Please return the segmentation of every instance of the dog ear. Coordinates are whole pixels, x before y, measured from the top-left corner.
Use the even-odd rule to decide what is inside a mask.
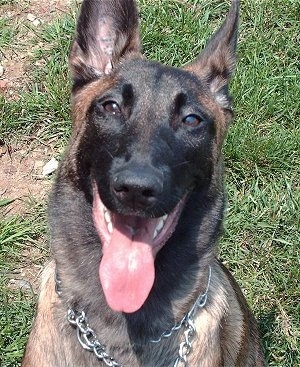
[[[103,74],[108,74],[117,62],[129,52],[140,52],[140,44],[138,14],[136,5],[134,0],[84,0],[82,4],[77,26],[77,33],[70,52],[69,62],[74,82],[90,80]]]
[[[215,97],[218,103],[225,109],[231,109],[231,100],[228,91],[228,83],[231,75],[234,70],[236,58],[236,51],[237,35],[239,12],[239,1],[233,0],[230,10],[223,24],[217,32],[212,37],[205,48],[195,61],[185,67],[185,69],[195,74],[208,84],[212,93]]]

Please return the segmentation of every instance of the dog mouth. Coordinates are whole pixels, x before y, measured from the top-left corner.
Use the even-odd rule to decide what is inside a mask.
[[[158,218],[143,218],[139,216],[129,215],[122,215],[107,209],[101,200],[96,182],[93,182],[93,219],[95,227],[102,244],[102,249],[103,255],[100,263],[99,272],[99,276],[106,300],[109,306],[114,310],[120,312],[130,313],[138,311],[146,301],[154,283],[155,277],[155,258],[160,249],[163,247],[174,231],[186,200],[186,195],[181,199],[170,213]]]

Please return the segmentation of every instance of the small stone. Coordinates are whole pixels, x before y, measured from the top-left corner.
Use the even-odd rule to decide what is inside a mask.
[[[30,290],[32,288],[30,282],[24,279],[19,279],[21,280],[17,280],[16,284],[19,288],[20,289],[24,291]]]
[[[28,19],[31,23],[32,22],[36,19],[36,16],[31,13],[28,13],[27,17],[27,21]]]
[[[6,155],[7,150],[7,146],[5,145],[0,145],[0,157],[4,155],[5,153]]]
[[[37,27],[38,26],[42,23],[41,22],[39,19],[35,19],[32,23],[33,25]]]
[[[3,76],[4,72],[4,67],[0,65],[0,77]]]
[[[8,79],[2,79],[4,80],[0,80],[0,93],[2,90],[2,92],[7,90],[8,86]]]
[[[53,157],[49,162],[45,164],[42,170],[42,174],[44,177],[49,175],[53,173],[58,167],[58,161]]]

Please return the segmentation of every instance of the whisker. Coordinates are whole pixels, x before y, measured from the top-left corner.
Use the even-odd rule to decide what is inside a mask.
[[[189,164],[191,162],[189,161],[184,161],[177,164],[173,165],[172,164],[172,168],[180,166]]]
[[[111,158],[115,158],[114,157],[106,147],[105,150]]]

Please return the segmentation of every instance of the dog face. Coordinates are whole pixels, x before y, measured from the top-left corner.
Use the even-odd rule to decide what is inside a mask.
[[[92,175],[98,188],[101,200],[110,211],[127,216],[136,216],[144,218],[158,218],[171,213],[177,205],[182,200],[195,188],[199,190],[207,185],[212,176],[212,147],[215,136],[215,125],[212,111],[199,101],[207,99],[208,91],[197,78],[187,72],[165,67],[142,60],[132,60],[123,64],[115,73],[116,80],[112,88],[100,94],[92,103],[87,114],[87,123],[85,134],[88,144],[82,147],[86,155],[88,151]]]
[[[92,221],[102,247],[99,274],[101,284],[108,304],[116,311],[135,312],[144,304],[155,281],[155,259],[160,250],[165,246],[178,230],[178,224],[186,214],[195,197],[204,205],[222,192],[221,147],[232,114],[228,89],[228,81],[233,69],[237,27],[238,6],[235,0],[225,22],[196,60],[181,70],[145,60],[140,52],[137,9],[132,0],[85,0],[83,4],[78,22],[77,33],[70,56],[70,65],[74,81],[72,102],[73,106],[74,130],[72,140],[61,170],[86,197],[91,209]]]

